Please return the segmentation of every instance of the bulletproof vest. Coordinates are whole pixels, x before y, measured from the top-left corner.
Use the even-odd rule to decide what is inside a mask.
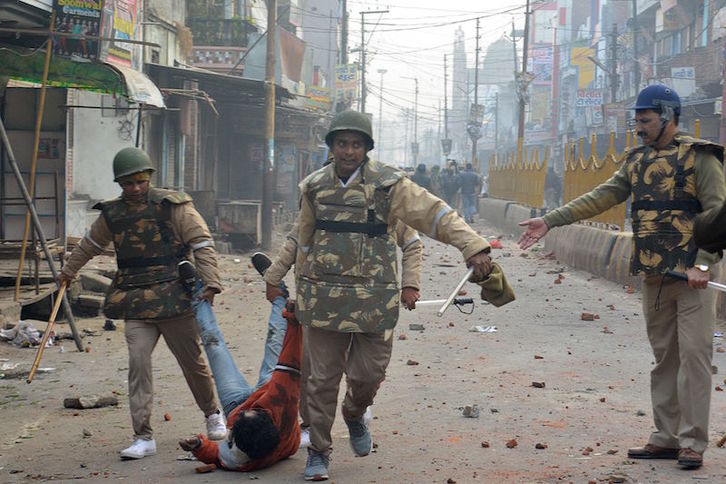
[[[313,205],[316,220],[312,244],[299,270],[297,285],[297,298],[296,315],[303,325],[334,331],[377,333],[393,328],[397,323],[400,300],[397,270],[395,227],[387,224],[390,205],[388,194],[391,187],[405,176],[400,170],[368,160],[360,167],[361,182],[343,188],[332,164],[317,171],[303,181],[301,188]]]
[[[170,217],[172,204],[190,203],[191,199],[187,194],[151,187],[146,202],[128,204],[120,197],[114,200],[97,204],[94,208],[100,209],[112,234],[118,268],[117,272],[106,296],[104,312],[107,317],[114,319],[159,319],[173,317],[190,310],[192,301],[180,282],[177,270],[178,262],[189,256],[189,249],[174,235]]]
[[[679,133],[675,137],[672,145],[661,150],[655,150],[650,147],[641,147],[628,154],[629,172],[633,199],[631,210],[634,248],[631,263],[631,274],[660,274],[670,270],[684,272],[695,264],[697,249],[693,236],[694,218],[702,209],[697,197],[695,170],[696,153],[701,150],[712,151],[723,163],[723,147]]]

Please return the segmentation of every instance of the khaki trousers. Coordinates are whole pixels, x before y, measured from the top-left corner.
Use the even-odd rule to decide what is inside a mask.
[[[218,408],[215,399],[212,379],[205,361],[202,357],[196,321],[192,314],[188,313],[178,317],[161,320],[127,320],[125,326],[125,335],[129,353],[129,363],[128,382],[130,409],[135,438],[151,439],[153,434],[150,422],[153,399],[152,371],[151,356],[160,336],[163,335],[168,347],[177,360],[197,404],[206,416],[216,412]]]
[[[332,451],[331,429],[335,417],[340,380],[345,371],[347,389],[342,406],[343,417],[349,419],[357,419],[362,417],[368,406],[372,404],[378,389],[385,378],[385,373],[391,357],[393,337],[385,341],[383,333],[345,333],[306,327],[308,342],[310,373],[307,382],[307,407],[311,433],[311,450],[328,454]]]
[[[303,328],[303,344],[302,351],[301,374],[300,408],[299,409],[301,420],[301,428],[309,428],[310,424],[307,402],[307,383],[310,372],[310,363],[308,343],[308,328]]]
[[[655,358],[655,365],[651,372],[651,393],[655,430],[651,435],[648,443],[665,448],[690,448],[697,452],[703,452],[707,446],[712,378],[711,368],[716,294],[712,289],[690,289],[686,282],[664,278],[659,303],[659,310],[655,308],[662,277],[651,277],[644,280],[643,289],[643,305],[647,333]]]

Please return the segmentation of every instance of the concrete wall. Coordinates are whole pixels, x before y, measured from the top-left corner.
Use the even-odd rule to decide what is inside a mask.
[[[117,197],[121,191],[118,185],[113,181],[112,162],[114,155],[124,147],[134,146],[136,133],[136,118],[138,111],[132,110],[125,112],[108,109],[86,109],[78,108],[70,111],[72,131],[69,136],[72,140],[72,146],[67,155],[70,161],[71,169],[67,181],[71,187],[66,206],[66,235],[82,237],[98,212],[90,209],[94,202]],[[69,104],[85,106],[115,106],[113,97],[100,94],[86,91],[71,90]]]
[[[115,154],[124,147],[134,146],[136,133],[136,118],[138,111],[132,110],[125,113],[111,110],[78,108],[72,111],[73,121],[73,130],[71,134],[73,139],[72,158],[72,188],[70,198],[86,196],[95,201],[119,196],[120,189],[113,180],[112,161]],[[74,91],[75,104],[86,106],[102,106],[104,95],[92,92]],[[106,102],[112,99],[109,95]]]
[[[553,252],[559,261],[573,268],[583,270],[608,280],[627,286],[640,287],[640,278],[630,275],[629,270],[632,247],[632,233],[611,231],[580,224],[573,224],[568,226],[553,228],[543,240],[546,251]],[[511,234],[516,238],[523,232],[517,223],[530,217],[530,209],[505,200],[486,198],[480,200],[480,215],[493,225],[507,234]],[[717,305],[718,318],[726,318],[726,297],[720,293]],[[722,261],[719,282],[726,282],[726,264]]]

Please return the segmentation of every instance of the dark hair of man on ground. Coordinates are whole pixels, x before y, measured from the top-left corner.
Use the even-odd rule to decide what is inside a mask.
[[[238,419],[233,426],[232,431],[233,439],[238,449],[245,453],[251,459],[261,459],[272,453],[278,447],[280,440],[280,435],[271,418],[268,413],[262,410],[254,410],[241,413]]]

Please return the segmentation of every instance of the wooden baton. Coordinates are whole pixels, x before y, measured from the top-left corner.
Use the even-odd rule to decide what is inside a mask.
[[[58,312],[66,287],[67,283],[64,281],[59,288],[56,300],[54,305],[45,331],[38,349],[32,366],[26,382],[31,383],[38,368],[46,344],[48,340]]]

